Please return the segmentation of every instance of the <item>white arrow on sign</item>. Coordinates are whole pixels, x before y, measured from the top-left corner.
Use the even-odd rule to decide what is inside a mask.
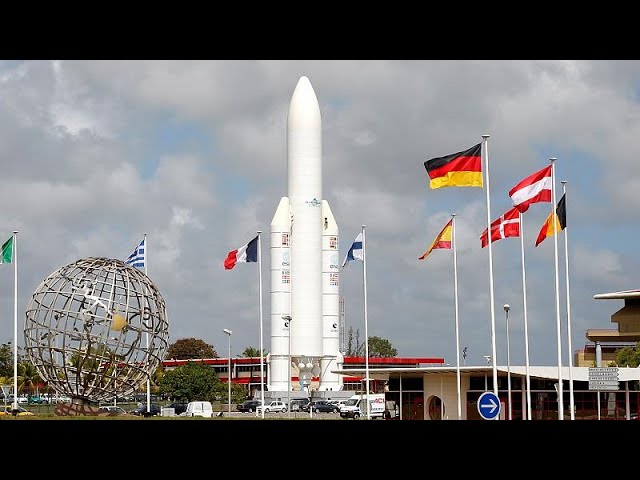
[[[491,407],[491,409],[489,413],[494,413],[495,410],[498,406],[493,399],[490,399],[489,402],[491,403],[487,404],[482,404],[481,407],[483,408],[487,407]]]

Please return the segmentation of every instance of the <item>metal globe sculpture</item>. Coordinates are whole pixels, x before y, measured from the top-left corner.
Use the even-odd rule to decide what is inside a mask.
[[[78,260],[60,268],[48,276],[35,291],[27,307],[24,331],[25,350],[41,377],[59,394],[71,397],[73,406],[65,412],[55,410],[60,415],[92,412],[91,402],[100,402],[133,393],[158,367],[167,350],[169,333],[165,302],[157,288],[145,273],[116,259],[92,258]]]

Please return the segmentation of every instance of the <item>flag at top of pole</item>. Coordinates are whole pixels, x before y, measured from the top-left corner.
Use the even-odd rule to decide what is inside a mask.
[[[565,198],[566,194],[563,194],[557,205],[554,213],[553,210],[549,216],[548,216],[539,233],[535,245],[536,247],[545,239],[554,235],[554,231],[559,232],[566,228],[566,209]]]
[[[146,239],[145,237],[129,256],[125,261],[125,263],[131,266],[138,268],[144,268],[146,261],[146,252],[145,243]]]
[[[435,189],[443,187],[483,187],[481,145],[479,142],[478,144],[466,150],[440,157],[433,158],[424,162],[425,168],[430,179],[430,188]]]
[[[535,203],[551,201],[552,187],[552,173],[551,166],[547,166],[522,180],[509,191],[509,195],[515,207],[522,213],[526,212],[531,204]]]
[[[229,252],[224,262],[224,268],[228,270],[233,269],[236,263],[253,262],[258,262],[258,235],[249,242],[249,243]]]
[[[423,260],[435,249],[452,249],[452,232],[453,218],[445,226],[431,244],[425,252],[417,259]]]
[[[491,242],[509,237],[520,237],[520,212],[515,206],[507,212],[502,215],[491,223]],[[488,231],[486,227],[480,237],[482,249],[488,245]]]
[[[357,236],[349,250],[342,264],[342,268],[346,267],[349,261],[358,259],[364,262],[363,251],[363,237],[361,231]]]
[[[0,263],[12,263],[13,257],[13,242],[14,238],[12,235],[2,246],[1,256],[0,259]]]

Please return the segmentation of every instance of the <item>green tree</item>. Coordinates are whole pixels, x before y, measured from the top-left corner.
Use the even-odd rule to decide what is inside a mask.
[[[218,381],[215,385],[213,391],[213,399],[219,401],[224,404],[228,404],[228,398],[229,390],[227,382]],[[231,384],[231,403],[240,403],[245,400],[246,396],[246,389],[241,385],[232,383]]]
[[[621,367],[638,367],[640,364],[640,341],[633,347],[624,347],[620,349],[616,352],[616,364]]]
[[[188,359],[218,358],[219,356],[213,347],[200,339],[192,338],[183,338],[185,339],[180,339],[170,345],[165,356],[165,359],[187,360]]]
[[[252,347],[246,347],[242,354],[243,357],[252,358],[256,358],[260,357],[260,349]],[[249,382],[252,383],[254,382],[254,374],[257,374],[258,381],[260,379],[260,375],[261,371],[260,365],[249,365]],[[246,395],[246,391],[243,386],[241,390],[241,395],[236,396],[234,391],[232,388],[232,401],[242,401]],[[264,349],[263,352],[263,357],[266,357],[267,353]],[[228,395],[228,391],[225,394],[225,399]]]
[[[11,347],[11,342],[0,345],[0,376],[13,376],[13,353]]]
[[[368,343],[369,357],[393,357],[397,356],[397,349],[393,348],[389,340],[376,336],[370,336]]]
[[[397,351],[388,340],[377,336],[370,336],[369,338],[368,345],[369,357],[393,357],[397,356]],[[349,327],[347,337],[347,343],[346,356],[365,356],[365,344],[360,342],[360,337],[359,330],[354,331],[352,327]]]
[[[29,360],[22,360],[18,366],[18,372],[19,376],[18,381],[18,391],[24,393],[24,390],[29,396],[35,389],[36,385],[42,381],[40,376],[34,364]]]
[[[258,357],[260,356],[260,352],[259,348],[251,347],[246,347],[242,354],[243,357],[252,358]],[[263,350],[263,357],[267,355],[267,351]]]
[[[213,368],[199,363],[191,362],[187,363],[174,369],[165,371],[160,382],[159,389],[160,393],[168,396],[175,400],[182,400],[186,401],[203,400],[214,401],[220,382]]]
[[[359,334],[359,330],[354,331],[352,327],[349,327],[347,334],[347,343],[346,356],[364,356],[364,344],[360,344]]]

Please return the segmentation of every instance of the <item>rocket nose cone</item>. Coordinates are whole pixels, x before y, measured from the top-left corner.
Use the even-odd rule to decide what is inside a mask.
[[[305,124],[309,122],[315,123],[320,121],[320,113],[318,101],[314,90],[307,76],[301,76],[293,93],[290,104],[288,117],[289,123],[294,122],[304,122]]]
[[[294,95],[298,90],[309,89],[313,92],[313,88],[308,77],[306,76],[301,76],[298,81],[294,90]]]

